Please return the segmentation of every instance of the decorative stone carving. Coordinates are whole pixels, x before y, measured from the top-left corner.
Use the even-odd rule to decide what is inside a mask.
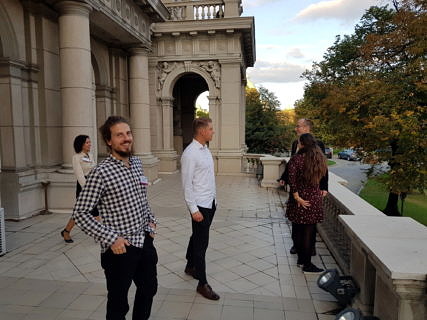
[[[202,62],[198,65],[210,73],[211,76],[214,81],[215,85],[216,88],[220,88],[221,84],[220,67],[219,62],[209,61],[207,62]]]
[[[148,21],[146,17],[144,17],[143,13],[139,6],[135,4],[133,0],[99,0],[95,1],[98,2],[100,11],[107,15],[119,24],[123,26],[131,33],[140,39],[149,40],[150,36],[146,27]]]
[[[169,73],[177,67],[177,63],[176,62],[170,63],[163,61],[165,62],[159,62],[157,66],[158,70],[158,79],[157,88],[159,92],[163,87],[165,81]]]

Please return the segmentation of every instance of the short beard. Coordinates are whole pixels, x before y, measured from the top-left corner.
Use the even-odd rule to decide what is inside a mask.
[[[130,157],[132,154],[132,149],[128,151],[123,151],[112,149],[112,150],[120,156],[126,158]]]

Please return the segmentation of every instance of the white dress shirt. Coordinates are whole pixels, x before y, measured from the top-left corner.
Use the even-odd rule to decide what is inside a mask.
[[[86,182],[86,177],[89,173],[96,165],[92,155],[89,153],[84,153],[83,151],[81,152],[73,155],[72,162],[73,169],[79,183],[82,189]]]
[[[184,197],[191,214],[199,211],[198,206],[211,209],[213,201],[216,197],[216,192],[214,168],[214,163],[212,155],[207,146],[200,144],[197,140],[193,139],[192,143],[187,146],[182,155],[181,160],[181,167],[182,181],[184,192]]]

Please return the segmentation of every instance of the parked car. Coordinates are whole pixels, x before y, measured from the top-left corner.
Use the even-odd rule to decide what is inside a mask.
[[[344,159],[350,161],[359,161],[360,159],[360,158],[355,150],[351,149],[346,149],[338,153],[338,158],[340,159]]]
[[[327,158],[328,159],[332,159],[333,151],[333,149],[329,147],[325,147],[325,154]]]

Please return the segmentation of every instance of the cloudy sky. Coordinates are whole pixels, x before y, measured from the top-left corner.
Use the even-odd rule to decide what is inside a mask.
[[[310,69],[313,61],[321,61],[326,49],[332,45],[335,40],[335,36],[353,33],[354,27],[367,8],[373,5],[382,5],[388,2],[387,0],[327,0],[323,1],[309,0],[243,0],[244,16],[255,16],[256,56],[257,60],[254,68],[248,68],[248,78],[256,85],[263,85],[277,96],[281,103],[281,108],[292,108],[296,100],[302,98],[304,82],[300,76],[305,69]]]

